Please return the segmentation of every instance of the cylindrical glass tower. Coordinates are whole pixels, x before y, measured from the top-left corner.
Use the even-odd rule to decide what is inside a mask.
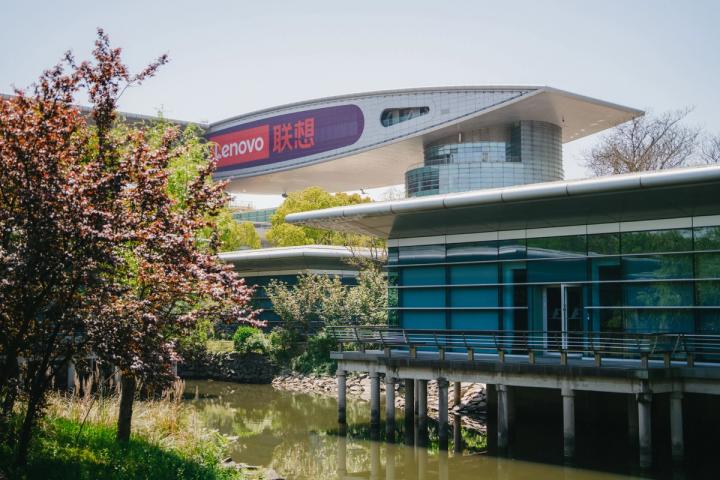
[[[424,163],[410,168],[405,175],[407,197],[456,192],[559,180],[563,180],[561,128],[551,123],[525,120],[506,125],[489,127],[457,134],[426,145],[424,149]]]

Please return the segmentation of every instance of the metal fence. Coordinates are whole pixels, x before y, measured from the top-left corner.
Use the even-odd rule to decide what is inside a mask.
[[[530,362],[534,363],[536,355],[547,353],[559,355],[562,362],[566,362],[568,355],[594,358],[597,365],[601,364],[603,358],[639,359],[646,367],[650,359],[661,358],[668,368],[672,361],[682,361],[693,367],[695,359],[710,362],[720,362],[720,335],[711,335],[680,333],[615,333],[582,331],[572,332],[550,331],[496,331],[409,329],[371,326],[338,326],[328,328],[329,333],[338,343],[340,350],[346,345],[353,345],[362,350],[369,348],[380,348],[389,356],[392,350],[407,350],[413,357],[420,350],[437,352],[442,359],[447,352],[467,352],[468,358],[473,359],[476,353],[497,354],[503,362],[505,354],[528,355]]]

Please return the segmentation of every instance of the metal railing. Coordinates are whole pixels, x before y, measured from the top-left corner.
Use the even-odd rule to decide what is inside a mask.
[[[720,362],[720,335],[711,335],[680,333],[621,333],[578,331],[565,332],[557,331],[498,331],[407,329],[391,327],[365,326],[339,326],[327,328],[328,332],[337,342],[341,351],[344,345],[354,345],[361,350],[376,347],[385,351],[385,355],[390,355],[392,350],[407,350],[411,357],[417,357],[417,349],[436,352],[442,360],[447,352],[466,352],[469,360],[473,360],[475,353],[485,353],[496,354],[502,362],[506,354],[527,355],[530,363],[535,363],[536,354],[552,354],[559,355],[561,363],[567,363],[568,355],[594,358],[596,366],[600,366],[603,358],[639,359],[643,367],[647,367],[650,359],[661,358],[665,366],[670,368],[672,360],[686,362],[688,366],[694,366],[695,359],[711,362]]]

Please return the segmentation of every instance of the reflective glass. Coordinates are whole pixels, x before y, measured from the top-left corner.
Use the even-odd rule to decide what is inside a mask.
[[[475,242],[469,243],[447,244],[447,262],[471,261],[494,260],[498,258],[498,245],[496,241],[490,241],[488,242]]]
[[[672,229],[670,230],[663,230],[632,232],[623,232],[621,235],[621,247],[624,254],[664,252],[690,251],[693,249],[692,240],[692,229]]]
[[[527,258],[556,258],[566,256],[586,255],[586,235],[573,235],[571,236],[548,237],[540,238],[531,238],[527,239]]]
[[[498,283],[498,268],[496,263],[489,263],[487,264],[455,265],[449,266],[450,280],[450,284],[489,284]]]
[[[625,294],[625,303],[629,306],[693,306],[693,287],[692,282],[655,282],[651,284],[637,283],[624,284],[623,287]]]
[[[562,260],[542,260],[527,262],[527,274],[528,282],[535,283],[555,283],[579,281],[585,281],[587,278],[587,261],[584,259],[566,259]]]
[[[499,259],[521,259],[526,258],[526,248],[525,239],[514,239],[510,240],[502,240],[498,242],[499,252]]]
[[[608,233],[606,234],[593,234],[587,236],[587,250],[589,255],[612,255],[620,253],[620,233]]]
[[[436,263],[443,262],[445,258],[445,245],[421,245],[419,246],[407,246],[399,247],[399,264]]]
[[[648,255],[623,257],[623,278],[628,280],[647,279],[693,278],[693,256],[690,254],[667,254],[665,255]]]
[[[720,226],[713,226],[711,227],[697,227],[694,229],[695,249],[698,250],[720,250]]]

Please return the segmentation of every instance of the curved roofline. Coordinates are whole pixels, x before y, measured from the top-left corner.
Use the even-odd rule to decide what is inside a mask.
[[[217,255],[223,261],[229,262],[247,260],[255,260],[308,257],[313,258],[351,258],[357,256],[368,258],[372,258],[372,252],[366,248],[350,248],[342,246],[322,245],[307,245],[299,246],[241,250],[230,252],[224,252]]]
[[[322,97],[289,103],[257,110],[227,118],[219,121],[209,123],[209,129],[218,125],[258,115],[316,103],[334,101],[362,97],[384,95],[449,91],[477,90],[481,91],[488,90],[537,90],[551,88],[544,86],[495,85],[490,86],[454,86],[432,87],[415,87],[411,88],[371,91]]]

